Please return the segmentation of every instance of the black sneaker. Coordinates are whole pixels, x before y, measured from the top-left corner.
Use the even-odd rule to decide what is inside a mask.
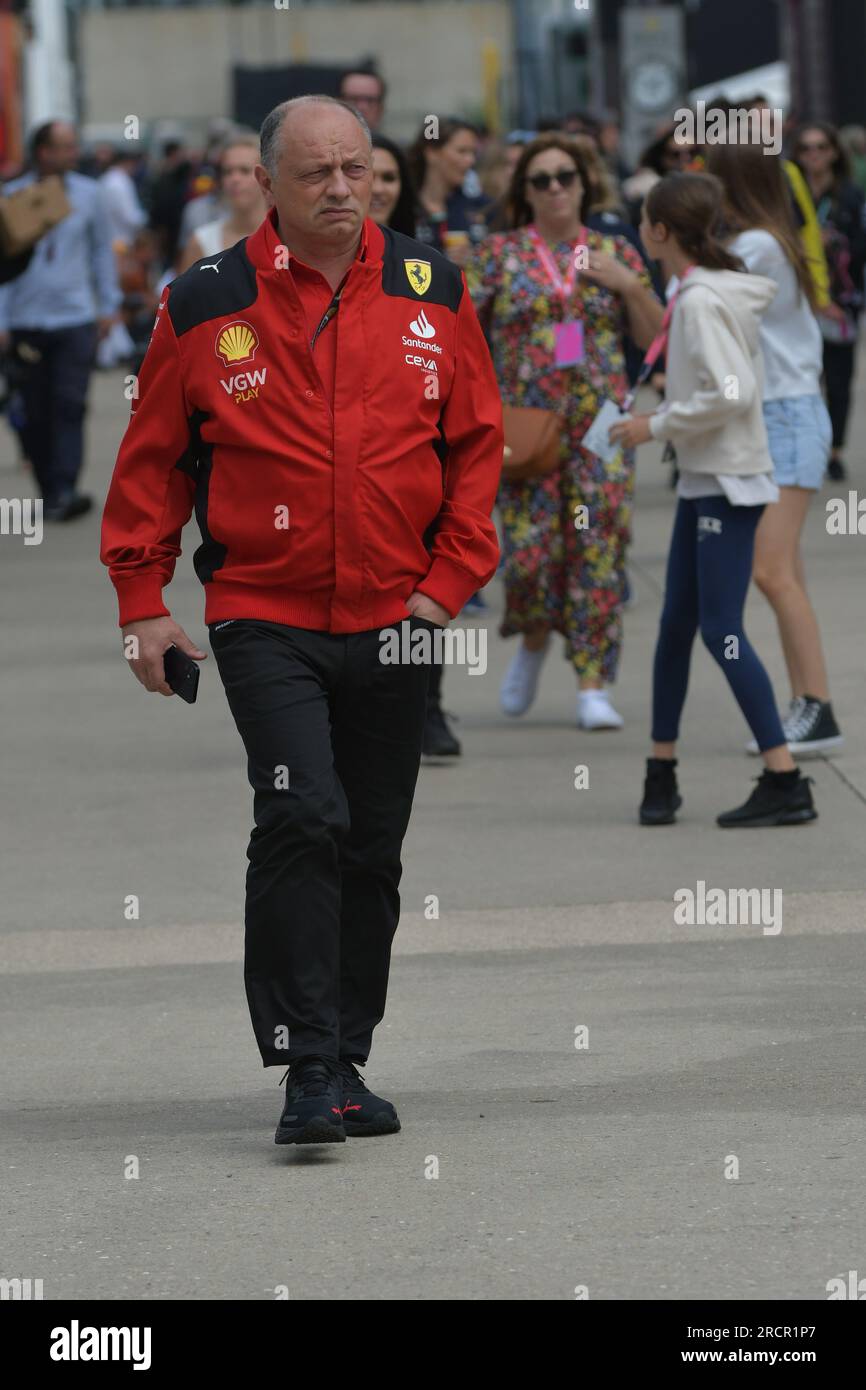
[[[275,1135],[275,1144],[345,1143],[345,1134],[336,1059],[316,1055],[299,1057],[291,1063],[286,1074],[286,1101]]]
[[[786,741],[792,754],[800,757],[820,754],[841,746],[845,742],[834,717],[830,701],[824,702],[804,694],[800,697],[795,708],[793,701],[791,711],[783,723]]]
[[[840,481],[845,479],[847,475],[845,466],[841,458],[832,455],[828,463],[827,472],[830,479],[834,481]]]
[[[461,755],[461,746],[449,726],[439,703],[428,701],[423,736],[422,752],[425,757],[457,757]]]
[[[799,772],[775,773],[765,768],[748,800],[742,805],[717,817],[717,824],[724,828],[751,828],[780,826],[804,823],[817,818],[811,791],[811,779],[802,777]]]
[[[682,804],[682,797],[679,795],[675,770],[677,765],[677,759],[658,759],[650,757],[646,760],[647,766],[643,799],[639,811],[639,817],[641,825],[660,825],[673,823],[676,818],[675,814]]]
[[[341,1060],[337,1065],[341,1089],[343,1120],[346,1134],[351,1137],[384,1135],[400,1132],[401,1126],[395,1108],[390,1102],[370,1092],[354,1064]]]
[[[90,495],[74,492],[59,499],[43,502],[43,520],[66,522],[75,519],[88,513],[93,508],[93,499]]]

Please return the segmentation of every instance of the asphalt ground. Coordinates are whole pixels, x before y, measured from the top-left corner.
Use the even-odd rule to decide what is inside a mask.
[[[810,763],[819,821],[789,830],[721,832],[714,815],[744,799],[759,768],[742,752],[749,731],[709,656],[696,650],[680,755],[684,806],[678,825],[649,832],[636,824],[649,722],[649,677],[673,501],[656,449],[641,452],[623,666],[614,698],[627,723],[623,732],[588,735],[575,728],[573,677],[557,651],[547,661],[536,706],[519,722],[499,714],[496,691],[513,647],[498,637],[499,585],[487,590],[488,672],[448,669],[444,689],[465,753],[457,765],[423,767],[409,837],[387,1017],[377,1033],[367,1081],[399,1107],[401,1135],[303,1151],[274,1147],[280,1072],[261,1068],[247,1016],[241,969],[245,849],[252,814],[243,753],[210,656],[195,707],[146,695],[121,659],[113,593],[97,557],[99,514],[47,531],[39,547],[3,535],[3,896],[0,908],[0,1166],[4,1210],[0,1276],[43,1278],[45,1299],[270,1299],[284,1285],[292,1299],[415,1300],[572,1299],[581,1285],[592,1299],[825,1299],[827,1280],[866,1267],[864,1248],[864,947],[866,788],[863,536],[828,536],[823,503],[866,484],[866,411],[859,407],[851,429],[850,483],[827,485],[809,516],[804,551],[846,745],[839,757]],[[677,924],[673,895],[702,881],[710,888],[782,890],[782,927]],[[94,381],[86,485],[102,500],[128,408],[117,372]],[[201,590],[191,568],[194,523],[169,596],[175,618],[207,649]],[[746,625],[785,703],[784,667],[770,609],[753,593]],[[0,439],[0,490],[7,498],[31,493],[5,428]],[[140,919],[126,920],[125,899],[138,895]],[[576,766],[587,767],[589,786],[575,790]]]

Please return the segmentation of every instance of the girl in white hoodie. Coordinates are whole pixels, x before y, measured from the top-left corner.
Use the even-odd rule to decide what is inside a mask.
[[[723,671],[756,740],[766,768],[746,803],[716,818],[722,827],[777,826],[816,819],[809,780],[802,777],[789,752],[766,671],[743,630],[743,610],[752,570],[755,534],[766,504],[778,499],[762,410],[762,370],[759,340],[760,317],[777,292],[770,279],[742,272],[742,263],[715,238],[723,194],[718,180],[705,174],[672,174],[653,186],[644,203],[640,234],[648,257],[659,261],[666,282],[675,277],[679,284],[666,312],[666,397],[654,415],[635,416],[612,427],[611,438],[627,448],[656,438],[674,448],[679,472],[677,511],[668,560],[665,598],[654,662],[653,691],[653,756],[648,759],[640,822],[647,825],[671,824],[681,803],[676,776],[676,742],[687,689],[691,651],[696,631]]]

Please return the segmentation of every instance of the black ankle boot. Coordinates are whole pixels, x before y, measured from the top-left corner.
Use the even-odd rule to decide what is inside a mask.
[[[805,823],[817,818],[811,791],[811,779],[803,777],[798,769],[779,773],[765,769],[749,798],[740,806],[717,817],[717,824],[724,828],[758,828]]]
[[[438,701],[428,699],[423,736],[423,756],[433,758],[452,758],[461,756],[461,745],[451,729]]]
[[[660,825],[673,823],[676,818],[676,812],[682,804],[682,799],[679,795],[675,770],[677,765],[677,759],[660,759],[648,757],[643,800],[638,813],[641,825]]]

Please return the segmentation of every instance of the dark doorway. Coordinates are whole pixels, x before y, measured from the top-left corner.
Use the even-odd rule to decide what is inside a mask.
[[[258,129],[267,113],[281,102],[298,96],[316,93],[337,96],[340,77],[346,66],[321,66],[312,64],[261,68],[233,67],[233,101],[234,119],[245,126]]]

